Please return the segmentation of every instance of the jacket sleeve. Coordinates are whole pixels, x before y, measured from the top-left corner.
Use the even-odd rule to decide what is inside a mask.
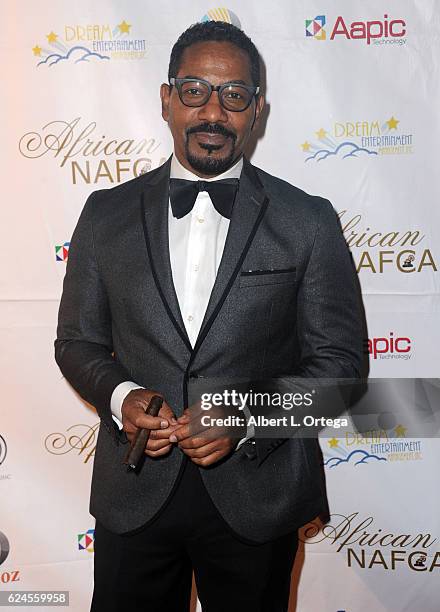
[[[93,231],[93,218],[95,198],[98,192],[94,192],[89,197],[84,207],[72,236],[58,317],[57,337],[55,341],[55,359],[63,375],[82,398],[94,406],[107,429],[118,440],[116,428],[111,416],[110,401],[112,393],[118,384],[130,379],[129,375],[114,357],[113,352],[111,316],[108,299],[96,258]]]
[[[349,404],[355,381],[361,376],[363,361],[362,341],[364,325],[360,288],[351,255],[342,233],[337,214],[328,200],[320,200],[315,234],[307,263],[298,287],[296,328],[300,355],[297,367],[286,379],[290,391],[310,391],[315,379],[325,379],[329,383],[320,387],[320,400],[314,404],[314,411],[304,408],[304,415],[338,417]],[[256,448],[260,463],[275,449],[284,442],[287,438],[256,438]],[[295,436],[301,437],[304,431],[302,427],[295,429]]]
[[[298,289],[297,308],[297,331],[300,350],[300,361],[296,375],[307,378],[358,378],[361,372],[363,359],[362,347],[363,317],[360,288],[351,255],[344,239],[337,215],[332,206],[327,200],[321,200],[319,218],[310,257]]]

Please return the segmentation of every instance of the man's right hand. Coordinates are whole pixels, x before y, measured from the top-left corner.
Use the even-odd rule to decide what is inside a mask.
[[[157,417],[145,414],[145,410],[153,396],[156,395],[163,397],[160,393],[144,389],[136,389],[129,392],[125,398],[122,405],[122,417],[123,429],[131,443],[138,429],[143,428],[150,429],[151,431],[146,447],[145,454],[151,457],[156,457],[164,455],[168,453],[173,445],[169,440],[170,435],[180,426],[177,421],[173,412],[167,403],[164,401]]]

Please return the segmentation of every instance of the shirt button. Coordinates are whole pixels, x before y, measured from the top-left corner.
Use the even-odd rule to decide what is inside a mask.
[[[194,271],[196,271],[196,273],[199,269],[199,265],[197,264],[198,265],[194,265]]]
[[[205,219],[202,217],[197,217],[197,220],[199,223],[203,223]]]
[[[194,317],[191,315],[190,314],[187,318],[187,319],[189,322],[193,321]]]

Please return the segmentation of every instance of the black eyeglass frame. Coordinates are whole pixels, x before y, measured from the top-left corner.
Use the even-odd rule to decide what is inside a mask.
[[[245,111],[260,92],[260,87],[250,86],[231,81],[215,86],[203,79],[169,77],[169,86],[175,86],[178,92],[180,101],[186,106],[192,108],[197,108],[205,105],[209,100],[213,91],[217,91],[218,93],[220,105],[226,110],[233,112],[241,112]],[[248,91],[251,96],[247,105],[242,109],[231,109],[224,106],[222,98],[222,92],[231,85],[234,85],[242,88]],[[202,104],[186,104],[182,98],[182,85],[188,82],[195,82],[202,83],[208,86],[209,92],[207,99]]]

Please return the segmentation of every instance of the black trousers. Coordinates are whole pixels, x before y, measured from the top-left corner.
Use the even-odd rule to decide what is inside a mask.
[[[263,544],[249,544],[236,536],[218,513],[205,488],[197,467],[191,461],[187,461],[182,477],[169,502],[156,519],[134,534],[121,536],[108,531],[97,521],[95,531],[95,584],[91,612],[188,612],[193,571],[203,612],[287,612],[290,587],[290,577],[298,542],[296,532]]]

